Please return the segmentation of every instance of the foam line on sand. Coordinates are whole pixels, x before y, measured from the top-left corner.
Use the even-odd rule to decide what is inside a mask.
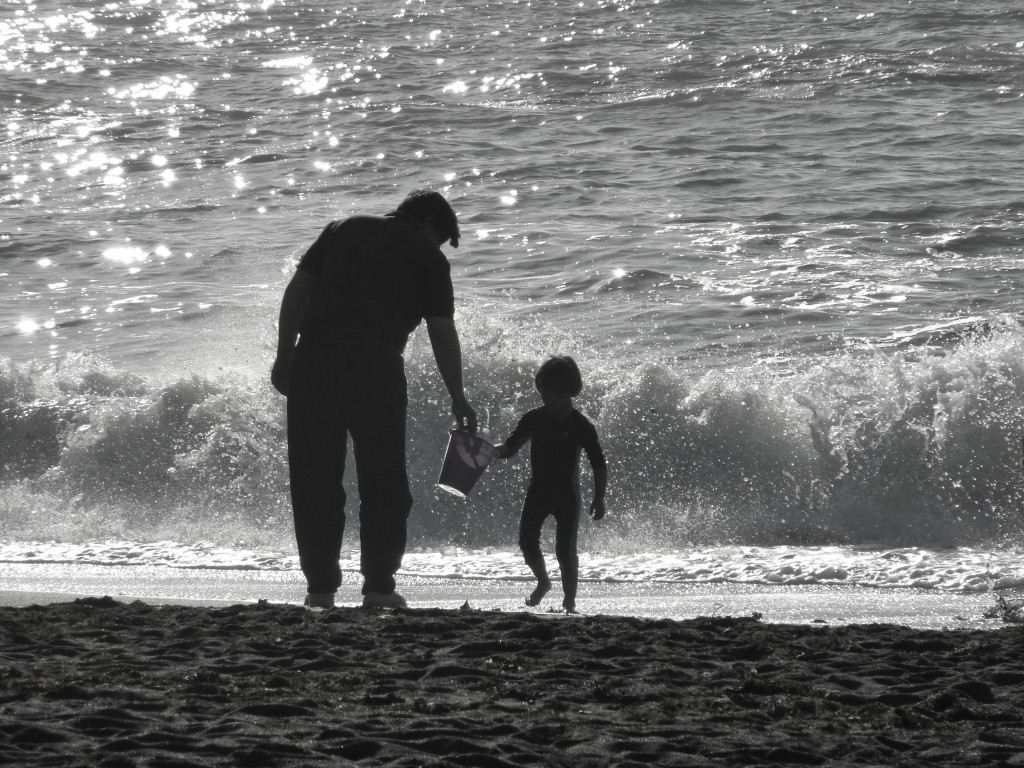
[[[747,616],[758,613],[763,621],[779,623],[895,623],[918,628],[995,628],[1001,623],[984,615],[996,604],[992,594],[958,594],[931,590],[897,589],[892,590],[838,586],[779,587],[736,584],[687,585],[664,583],[583,582],[577,604],[582,613],[680,619],[714,615]],[[111,596],[126,601],[141,599],[151,603],[201,604],[215,606],[266,600],[275,603],[299,604],[304,596],[301,575],[288,571],[188,569],[159,566],[97,566],[93,565],[0,563],[0,605],[62,602],[79,597]],[[399,587],[414,608],[458,609],[468,602],[471,607],[509,611],[526,610],[522,602],[531,589],[531,581],[472,579],[443,579],[403,576]],[[351,576],[338,594],[338,605],[357,606],[360,602],[357,576]],[[535,613],[559,607],[561,595],[557,584]]]

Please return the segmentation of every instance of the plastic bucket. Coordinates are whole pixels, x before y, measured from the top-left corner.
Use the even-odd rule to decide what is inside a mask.
[[[437,484],[439,488],[461,498],[467,498],[469,493],[488,465],[496,456],[496,448],[488,442],[477,436],[461,430],[452,430]]]

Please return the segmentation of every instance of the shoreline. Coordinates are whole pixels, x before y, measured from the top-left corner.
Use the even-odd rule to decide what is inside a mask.
[[[712,616],[748,617],[757,614],[763,622],[781,624],[897,624],[918,629],[997,629],[1005,625],[1001,620],[984,616],[996,606],[994,593],[955,593],[917,589],[885,589],[844,586],[771,586],[728,583],[712,584],[582,581],[577,602],[580,614],[680,620]],[[265,602],[283,605],[301,605],[305,590],[301,575],[292,571],[181,568],[162,566],[105,566],[72,564],[0,563],[0,606],[44,605],[108,596],[119,601],[214,607]],[[529,580],[437,578],[399,574],[399,591],[408,599],[411,609],[455,610],[468,604],[471,608],[516,613],[548,614],[559,610],[562,596],[558,582],[538,608],[528,608],[522,603],[532,584]],[[345,573],[346,581],[337,594],[340,609],[360,606],[359,575]]]

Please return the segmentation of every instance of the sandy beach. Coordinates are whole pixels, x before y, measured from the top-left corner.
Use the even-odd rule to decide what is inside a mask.
[[[368,611],[349,606],[314,612],[286,602],[138,599],[7,591],[0,601],[0,764],[62,766],[574,766],[913,766],[1024,765],[1024,656],[1024,627],[989,619],[985,628],[928,628],[815,620],[793,624],[736,614],[672,619],[617,615],[570,616],[511,607],[496,611],[481,598],[458,607],[418,607],[397,611]],[[438,594],[437,585],[421,585],[422,595]]]

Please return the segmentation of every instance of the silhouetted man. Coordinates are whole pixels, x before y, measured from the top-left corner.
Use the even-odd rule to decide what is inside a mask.
[[[328,224],[302,258],[284,294],[280,311],[277,357],[272,370],[272,385],[287,397],[287,433],[292,505],[300,564],[308,583],[307,607],[330,608],[341,580],[339,561],[345,522],[343,476],[348,437],[352,438],[358,483],[363,607],[405,607],[394,580],[405,552],[407,521],[412,504],[406,466],[407,387],[403,354],[409,335],[424,319],[439,372],[452,399],[452,410],[461,426],[475,433],[478,420],[464,393],[461,346],[454,320],[454,296],[449,263],[440,248],[445,242],[458,246],[459,232],[456,215],[442,194],[417,190],[386,216],[361,215]]]

